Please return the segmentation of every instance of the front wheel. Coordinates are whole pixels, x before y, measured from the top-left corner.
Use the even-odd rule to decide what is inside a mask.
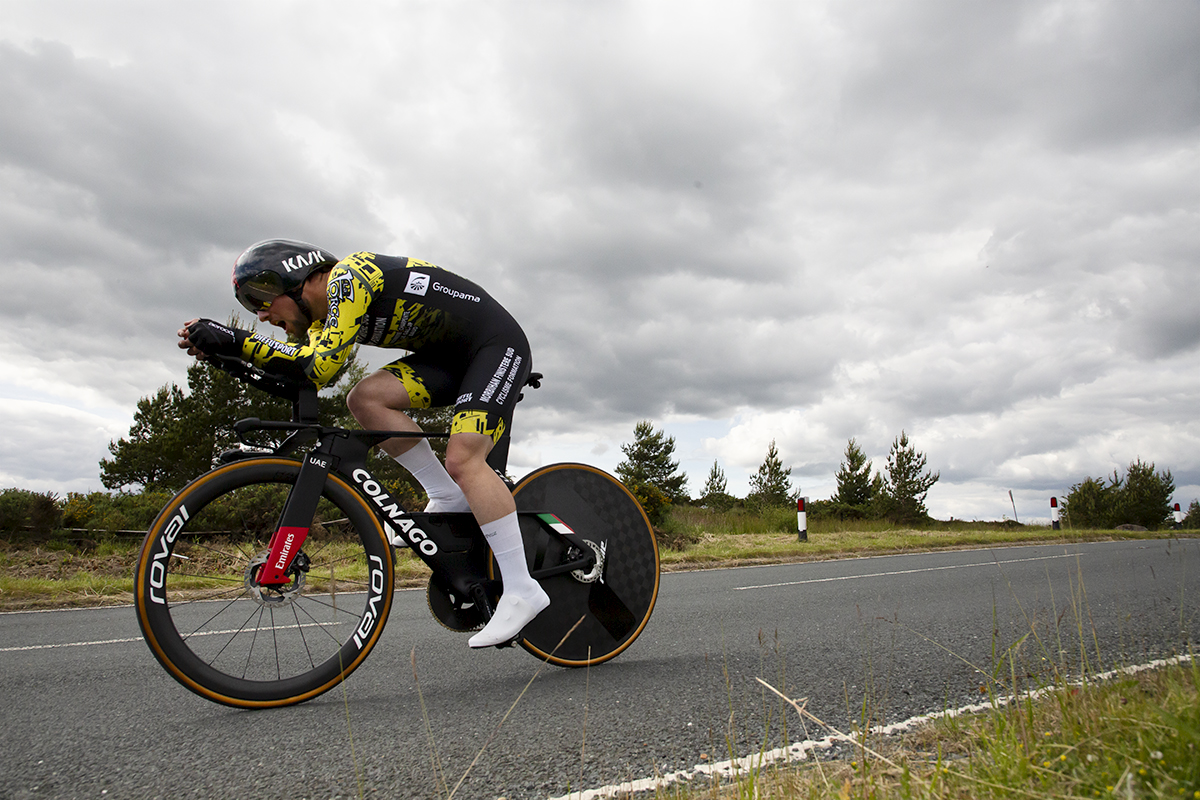
[[[581,537],[598,558],[598,566],[587,572],[579,571],[546,578],[539,581],[551,599],[550,606],[526,626],[518,643],[527,651],[560,666],[579,667],[602,663],[621,653],[642,633],[656,603],[660,574],[659,556],[654,532],[640,504],[619,480],[598,469],[580,464],[556,464],[540,468],[524,478],[514,489],[528,561],[535,572],[542,567],[573,560],[580,554],[570,552],[565,540],[551,533],[552,525],[564,524]]]
[[[300,463],[274,456],[234,462],[197,478],[171,500],[154,521],[143,543],[135,575],[135,603],[142,632],[153,654],[175,679],[192,691],[212,701],[243,708],[282,706],[304,701],[331,689],[360,664],[378,639],[391,609],[394,576],[390,545],[376,517],[360,495],[336,474],[329,474],[306,541],[292,563],[291,582],[281,590],[265,591],[253,580],[300,470]]]

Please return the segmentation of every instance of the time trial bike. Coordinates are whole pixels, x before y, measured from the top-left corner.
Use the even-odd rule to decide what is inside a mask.
[[[334,687],[361,664],[380,638],[394,602],[395,547],[407,547],[430,568],[426,595],[432,616],[452,631],[476,631],[489,620],[502,589],[499,570],[472,514],[405,512],[392,491],[366,468],[368,449],[394,436],[447,436],[442,434],[355,430],[324,426],[317,421],[317,390],[269,375],[237,359],[211,359],[239,380],[292,402],[291,420],[240,419],[233,427],[243,446],[222,455],[218,466],[188,484],[163,507],[144,538],[135,573],[135,604],[141,631],[155,657],[176,681],[208,700],[243,708],[277,707],[307,701]],[[530,571],[551,598],[550,606],[524,628],[515,643],[533,655],[565,668],[600,664],[623,652],[642,632],[656,603],[660,573],[656,537],[641,506],[624,485],[597,467],[564,462],[537,469],[512,486]],[[501,439],[488,461],[503,476],[508,442]],[[283,437],[266,448],[249,440],[250,435]]]

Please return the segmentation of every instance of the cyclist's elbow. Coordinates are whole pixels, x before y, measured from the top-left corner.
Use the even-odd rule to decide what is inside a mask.
[[[304,372],[306,376],[318,389],[323,388],[327,385],[336,377],[338,370],[337,365],[329,365],[321,363],[318,359],[314,359],[304,367]]]

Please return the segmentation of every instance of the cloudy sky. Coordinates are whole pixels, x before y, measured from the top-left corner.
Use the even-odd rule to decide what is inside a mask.
[[[127,434],[137,400],[186,374],[173,332],[193,315],[225,319],[236,308],[227,278],[234,257],[252,241],[279,236],[309,240],[342,255],[360,249],[425,258],[482,283],[523,321],[546,381],[519,409],[510,471],[519,475],[544,462],[579,459],[612,470],[642,418],[671,434],[695,494],[716,460],[740,495],[773,439],[806,496],[826,498],[850,436],[882,467],[892,439],[904,429],[942,477],[927,499],[936,517],[1012,517],[1048,517],[1048,496],[1141,458],[1172,470],[1184,506],[1200,493],[1200,50],[1197,0],[985,2],[939,0],[737,2],[596,0],[186,3],[4,0],[0,14],[0,231],[6,290],[0,313],[0,485],[59,492],[99,489],[98,463],[111,439]],[[375,367],[396,355],[375,351]]]

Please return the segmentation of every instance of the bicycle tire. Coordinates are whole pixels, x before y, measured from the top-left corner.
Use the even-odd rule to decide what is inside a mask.
[[[529,653],[563,667],[580,667],[599,664],[620,654],[639,636],[650,618],[658,593],[660,573],[659,553],[653,529],[640,504],[622,483],[604,471],[583,464],[565,463],[544,466],[522,479],[513,490],[518,510],[552,513],[583,538],[604,548],[604,568],[599,579],[588,583],[568,574],[541,579],[541,584],[552,600],[549,606],[524,629],[517,643]],[[550,535],[536,517],[522,517],[522,531],[528,559],[533,570],[562,558],[563,540]]]
[[[266,456],[225,464],[191,482],[166,505],[149,529],[142,546],[135,575],[135,602],[139,624],[152,653],[172,677],[195,693],[212,701],[241,708],[277,707],[306,701],[332,688],[358,667],[378,640],[392,607],[394,576],[391,548],[381,526],[362,496],[337,474],[329,474],[309,536],[300,552],[311,562],[302,583],[290,596],[269,602],[246,580],[251,561],[263,555],[301,466],[294,460]]]

